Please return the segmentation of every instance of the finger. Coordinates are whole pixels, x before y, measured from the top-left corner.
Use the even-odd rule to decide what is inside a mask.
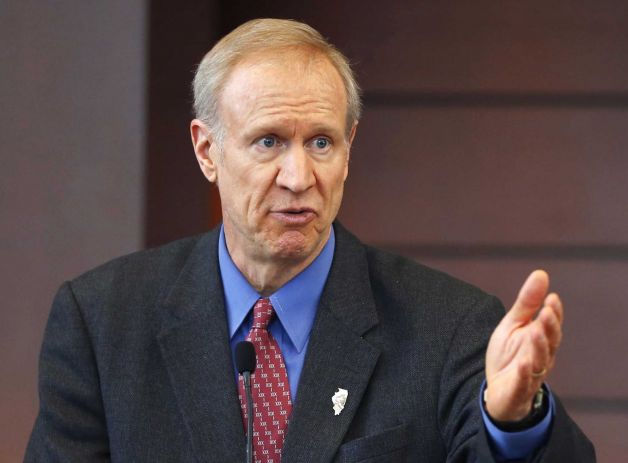
[[[531,335],[533,345],[532,348],[532,356],[533,372],[538,372],[547,368],[549,357],[549,340],[546,335],[545,328],[540,321],[535,321]]]
[[[559,296],[555,293],[550,293],[546,298],[544,303],[552,308],[556,315],[561,325],[563,323],[564,313],[562,302]]]
[[[517,299],[512,308],[507,315],[508,319],[513,323],[518,324],[529,322],[534,316],[541,306],[549,288],[549,278],[546,272],[542,270],[536,270],[530,274],[519,292]]]
[[[550,353],[549,343],[545,333],[544,326],[537,320],[530,327],[530,334],[528,342],[528,360],[529,378],[535,383],[541,384],[551,368]],[[542,372],[542,376],[538,374]]]
[[[548,342],[550,352],[550,356],[554,356],[555,352],[559,346],[562,338],[562,329],[558,314],[556,312],[551,306],[545,306],[541,311],[537,319],[543,326]]]

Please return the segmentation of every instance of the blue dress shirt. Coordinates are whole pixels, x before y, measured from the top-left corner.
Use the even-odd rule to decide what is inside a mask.
[[[269,297],[277,316],[270,324],[269,330],[281,349],[286,366],[292,400],[296,402],[297,390],[310,335],[320,298],[332,264],[335,245],[335,234],[332,226],[329,238],[321,252],[309,266]],[[225,298],[225,307],[232,352],[235,353],[235,346],[248,335],[252,322],[252,307],[261,296],[250,284],[232,261],[225,242],[224,229],[220,231],[218,257]],[[546,417],[536,426],[521,432],[505,432],[496,427],[487,416],[480,400],[483,420],[497,458],[503,460],[524,458],[542,444],[549,434],[554,411],[553,399],[550,393],[550,410]],[[237,383],[238,377],[234,359],[234,374]]]

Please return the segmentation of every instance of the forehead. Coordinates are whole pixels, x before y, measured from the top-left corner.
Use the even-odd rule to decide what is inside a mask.
[[[347,100],[344,85],[338,72],[329,59],[319,52],[298,48],[293,49],[263,50],[248,55],[237,63],[232,70],[221,93],[220,104],[222,110],[241,113],[274,106],[277,108],[291,105],[296,111],[300,105],[308,105],[328,110],[343,118],[346,113]],[[308,109],[304,106],[300,110]]]

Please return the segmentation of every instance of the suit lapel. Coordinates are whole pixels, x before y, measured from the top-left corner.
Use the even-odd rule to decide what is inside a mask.
[[[335,225],[336,235],[336,250],[332,267],[319,307],[310,338],[305,362],[299,385],[298,392],[282,453],[282,461],[289,462],[331,461],[342,441],[357,410],[379,356],[379,350],[363,339],[362,335],[377,324],[377,315],[368,276],[368,269],[364,247],[339,225]],[[339,387],[348,391],[345,409],[338,415],[334,415],[332,397]]]
[[[234,377],[224,305],[223,292],[218,269],[217,248],[218,232],[214,230],[199,240],[175,283],[164,299],[159,311],[162,315],[162,329],[158,337],[163,358],[198,461],[245,461],[245,439]]]

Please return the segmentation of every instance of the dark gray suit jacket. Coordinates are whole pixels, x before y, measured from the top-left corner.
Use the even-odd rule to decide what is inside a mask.
[[[62,286],[53,304],[40,357],[40,410],[27,451],[26,462],[244,462],[245,438],[234,377],[217,256],[217,230],[207,234],[117,259]],[[403,258],[369,248],[336,223],[337,244],[333,264],[316,317],[283,452],[283,462],[493,462],[480,416],[478,401],[486,342],[504,311],[499,301],[471,286]],[[549,442],[535,455],[535,462],[594,462],[593,447],[559,404]],[[349,390],[345,410],[335,417],[331,398],[338,388]]]

